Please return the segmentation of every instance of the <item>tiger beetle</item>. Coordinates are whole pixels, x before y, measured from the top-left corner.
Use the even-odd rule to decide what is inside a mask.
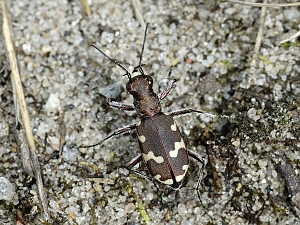
[[[164,91],[158,96],[153,90],[153,80],[151,76],[145,74],[143,70],[142,58],[145,44],[147,29],[149,24],[147,24],[145,30],[143,43],[138,66],[135,67],[131,73],[119,63],[115,60],[111,58],[94,45],[93,46],[109,60],[125,71],[124,76],[127,76],[129,80],[126,86],[126,90],[133,96],[134,100],[133,105],[124,104],[119,102],[111,101],[107,105],[120,109],[131,111],[136,110],[141,120],[136,124],[130,125],[116,131],[109,135],[100,142],[96,144],[88,146],[80,146],[84,148],[94,147],[113,137],[130,131],[136,129],[141,154],[135,157],[129,164],[130,171],[136,165],[143,161],[154,179],[166,185],[169,185],[172,189],[177,190],[181,187],[184,178],[188,170],[190,158],[191,157],[203,165],[203,161],[199,155],[191,150],[187,150],[183,137],[176,124],[173,117],[190,113],[205,113],[204,111],[191,109],[185,109],[169,113],[162,112],[160,103],[169,93],[177,80],[173,79]],[[198,193],[200,178],[195,187]],[[138,72],[141,74],[133,77],[131,76],[134,72]]]

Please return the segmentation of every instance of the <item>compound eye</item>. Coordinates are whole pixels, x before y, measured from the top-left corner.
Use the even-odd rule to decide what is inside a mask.
[[[147,76],[148,84],[151,85],[153,84],[153,80],[152,77],[149,76],[148,78]]]
[[[129,82],[128,84],[127,82],[126,89],[128,92],[131,92],[132,88],[131,87],[131,82]]]

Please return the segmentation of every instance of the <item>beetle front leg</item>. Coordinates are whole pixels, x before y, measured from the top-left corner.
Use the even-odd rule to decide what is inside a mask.
[[[169,93],[173,87],[175,82],[176,82],[176,79],[173,79],[169,84],[167,88],[163,91],[159,98],[161,100],[163,100]]]
[[[120,109],[130,111],[135,110],[135,109],[134,105],[123,104],[123,103],[118,102],[114,101],[111,101],[107,104],[110,106]]]
[[[100,145],[107,140],[114,136],[120,135],[121,134],[126,133],[136,128],[136,124],[132,124],[134,125],[130,125],[126,127],[120,129],[109,135],[103,139],[103,140],[96,144],[87,146],[82,146],[84,145],[79,146],[79,148],[87,148],[94,147]]]
[[[159,97],[160,100],[162,100],[168,95],[170,91],[173,87],[175,82],[176,82],[176,79],[175,79],[171,80],[171,81],[168,86]],[[171,66],[168,76],[169,77],[171,76],[172,70],[172,66]]]

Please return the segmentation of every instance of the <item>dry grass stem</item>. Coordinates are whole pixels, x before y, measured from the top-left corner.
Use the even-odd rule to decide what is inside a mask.
[[[266,14],[266,7],[261,8],[260,24],[256,39],[254,52],[253,57],[251,62],[250,75],[248,84],[249,86],[253,83],[252,81],[256,79],[256,69],[258,55],[261,45],[263,37],[264,25]],[[266,1],[268,0],[264,0],[264,3],[268,2]]]
[[[132,4],[135,14],[136,18],[139,22],[142,28],[143,26],[143,28],[146,27],[146,24],[144,20],[142,14],[143,16],[141,4],[140,0],[132,0],[132,2],[131,0]]]
[[[8,58],[10,63],[11,73],[11,77],[14,95],[16,114],[17,122],[21,124],[25,131],[26,139],[23,130],[19,131],[19,136],[22,143],[21,148],[21,153],[23,153],[22,158],[25,170],[30,174],[34,174],[36,179],[39,192],[40,198],[44,211],[45,218],[50,221],[50,215],[49,213],[43,185],[41,173],[39,164],[38,159],[35,153],[36,150],[29,117],[26,104],[21,81],[19,71],[17,60],[15,52],[12,32],[10,14],[8,8],[8,4],[6,0],[0,0],[2,16],[2,30]],[[20,119],[19,113],[22,115]]]
[[[261,3],[255,3],[242,1],[234,0],[225,0],[228,2],[240,4],[249,6],[260,7],[266,7],[268,8],[273,7],[271,8],[278,7],[289,7],[300,6],[300,2],[294,3],[265,3],[267,2]]]
[[[281,41],[280,44],[282,44],[292,40],[293,39],[298,38],[296,37],[300,36],[300,31],[298,31],[298,32],[291,36]]]
[[[89,6],[87,0],[81,0],[81,4],[85,13],[85,14],[89,16],[91,13],[90,7]]]

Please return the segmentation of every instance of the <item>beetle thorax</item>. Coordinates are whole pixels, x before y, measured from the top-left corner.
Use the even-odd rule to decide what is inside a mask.
[[[161,110],[161,109],[158,96],[157,95],[152,89],[153,83],[152,77],[151,77],[147,75],[138,75],[140,76],[133,77],[128,83],[126,87],[128,92],[133,96],[134,100],[134,105],[136,109],[140,116],[141,117],[153,116],[154,115],[162,111]]]

